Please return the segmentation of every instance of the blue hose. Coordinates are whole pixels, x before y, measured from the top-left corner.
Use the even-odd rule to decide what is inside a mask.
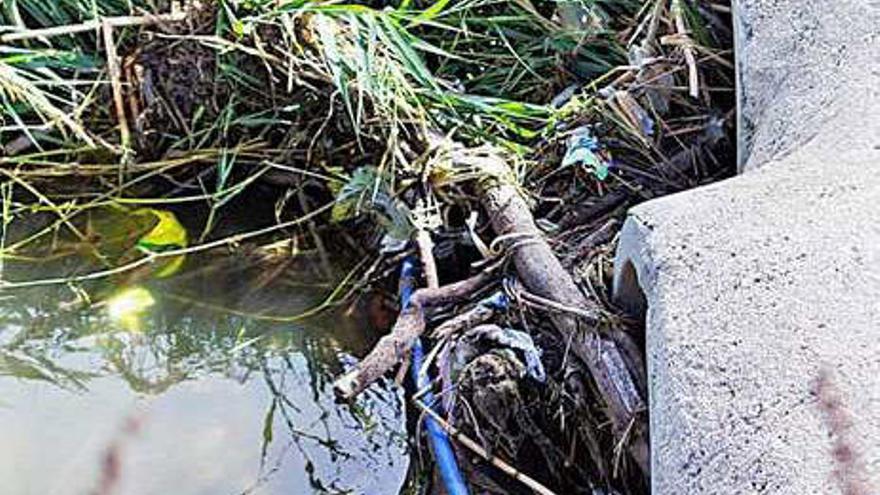
[[[428,415],[425,419],[429,442],[442,480],[449,495],[468,495],[469,491],[460,471],[453,450],[446,433],[438,423]],[[428,390],[423,396],[423,402],[431,408],[435,398],[430,390],[430,382],[427,376],[419,373],[424,361],[424,354],[421,339],[417,339],[412,350],[411,375],[416,384],[416,390]],[[401,309],[406,308],[409,304],[415,286],[416,264],[412,258],[408,257],[403,262],[401,269],[400,295]]]

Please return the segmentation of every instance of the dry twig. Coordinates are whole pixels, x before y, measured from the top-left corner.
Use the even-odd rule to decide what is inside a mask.
[[[0,42],[7,43],[32,39],[45,38],[63,35],[75,34],[103,29],[106,24],[112,27],[140,26],[182,21],[186,19],[186,14],[181,12],[167,14],[136,16],[121,16],[90,20],[79,24],[55,26],[47,28],[22,30],[0,35]]]
[[[488,462],[512,478],[522,483],[536,493],[542,495],[556,495],[554,492],[540,483],[499,458],[492,455],[488,452],[475,441],[471,439],[446,421],[438,414],[419,400],[415,400],[414,402],[424,414],[429,416],[454,439],[463,446]]]

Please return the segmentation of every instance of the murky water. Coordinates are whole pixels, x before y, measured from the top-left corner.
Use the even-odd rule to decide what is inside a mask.
[[[89,293],[105,293],[113,302],[88,311],[69,306],[76,294],[70,287],[59,286],[0,293],[0,476],[3,494],[206,494],[397,493],[407,471],[406,441],[401,400],[394,391],[376,386],[351,408],[333,403],[331,380],[352,354],[365,352],[372,340],[362,311],[337,310],[321,317],[295,322],[284,320],[317,304],[331,289],[312,271],[290,266],[267,267],[221,256],[187,260],[188,270],[168,279],[125,284],[138,288],[117,299],[119,281],[107,281]],[[7,265],[5,278],[39,277],[43,271],[32,263],[24,268]]]

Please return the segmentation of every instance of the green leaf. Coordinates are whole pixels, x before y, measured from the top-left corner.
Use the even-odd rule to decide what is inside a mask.
[[[378,225],[390,236],[398,240],[408,240],[413,229],[409,210],[406,205],[394,197],[390,189],[390,181],[385,177],[381,176],[374,167],[364,166],[354,171],[351,178],[340,190],[331,213],[332,220],[338,222],[353,218],[363,213],[369,213],[373,215]]]

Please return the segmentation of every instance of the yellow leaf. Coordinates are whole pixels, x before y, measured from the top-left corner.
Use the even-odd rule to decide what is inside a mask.
[[[176,249],[186,247],[188,240],[188,235],[186,230],[180,223],[174,213],[169,211],[144,208],[140,208],[131,213],[135,215],[151,215],[158,219],[158,223],[146,234],[138,240],[138,246],[151,251],[159,252],[169,249]]]
[[[158,253],[175,249],[181,249],[186,247],[188,243],[188,234],[186,230],[173,213],[169,211],[146,208],[142,208],[132,212],[133,215],[147,215],[152,216],[158,220],[155,226],[138,240],[137,247],[147,252]],[[184,262],[184,255],[166,258],[154,275],[158,278],[167,277],[177,272],[182,266]]]

